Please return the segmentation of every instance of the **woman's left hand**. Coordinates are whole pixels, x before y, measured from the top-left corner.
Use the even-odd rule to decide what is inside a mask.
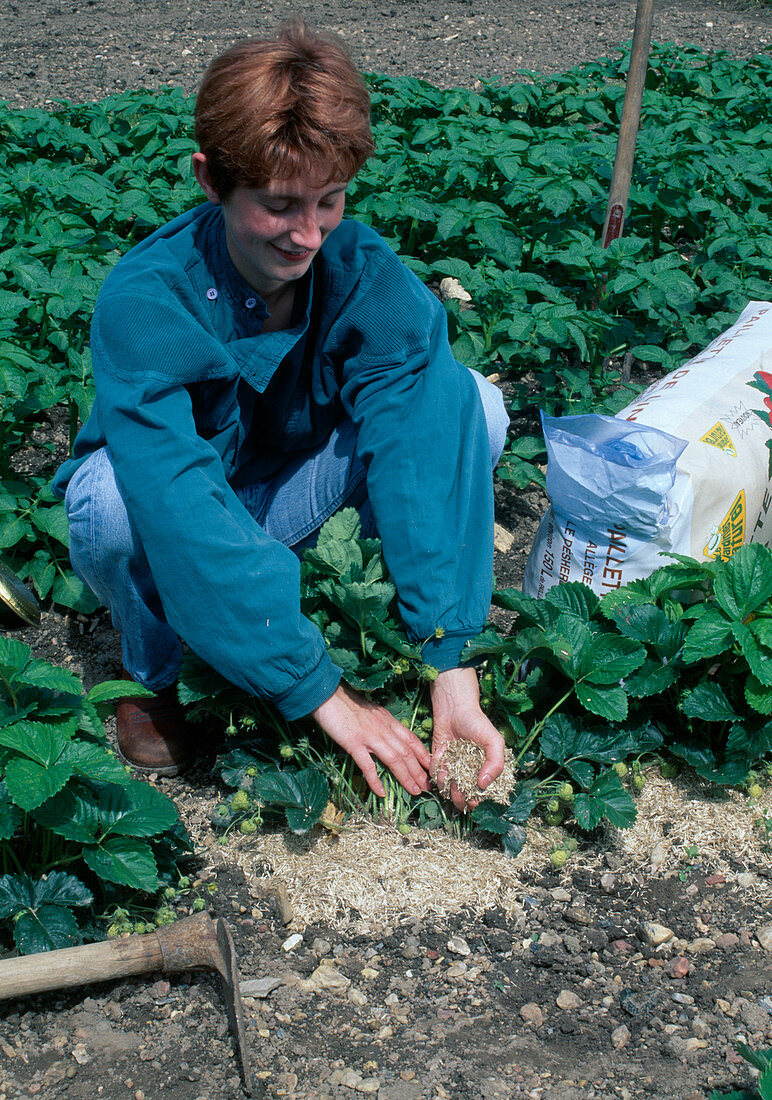
[[[485,761],[478,775],[478,786],[481,792],[502,773],[504,765],[504,739],[480,708],[477,674],[474,668],[457,668],[441,672],[430,686],[433,714],[432,774],[437,770],[438,785],[443,786],[444,772],[441,759],[449,744],[455,740],[467,740],[477,744],[485,750]],[[455,806],[462,811],[477,805],[477,799],[468,803],[452,783],[450,796]]]

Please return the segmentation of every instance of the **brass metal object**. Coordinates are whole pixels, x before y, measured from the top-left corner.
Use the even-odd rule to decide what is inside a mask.
[[[0,562],[0,627],[7,629],[18,629],[26,625],[39,626],[41,614],[40,608],[34,595],[16,576],[7,566]]]

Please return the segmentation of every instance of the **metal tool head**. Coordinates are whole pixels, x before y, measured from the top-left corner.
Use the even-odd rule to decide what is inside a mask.
[[[161,948],[164,971],[171,972],[202,967],[217,970],[223,980],[223,991],[230,1027],[236,1041],[242,1072],[244,1091],[251,1096],[253,1091],[253,1083],[246,1040],[239,974],[236,953],[228,924],[221,918],[212,921],[207,913],[199,913],[178,923],[161,927],[155,933]]]
[[[245,1092],[252,1096],[253,1084],[245,1031],[243,1008],[240,991],[240,977],[235,949],[229,926],[223,919],[219,918],[215,922],[215,927],[218,946],[223,965],[218,969],[223,979],[224,993],[230,1026],[237,1043]]]
[[[32,593],[4,563],[0,562],[0,626],[10,629],[18,629],[27,625],[38,625],[41,617],[40,608],[35,597]]]

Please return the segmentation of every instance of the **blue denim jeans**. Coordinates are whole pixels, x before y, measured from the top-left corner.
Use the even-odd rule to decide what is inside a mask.
[[[113,624],[122,636],[124,666],[134,679],[152,690],[159,690],[176,680],[182,655],[180,640],[166,621],[146,557],[117,486],[109,453],[104,447],[91,455],[72,476],[66,492],[65,503],[70,528],[70,558],[77,574],[111,612]],[[365,470],[356,453],[356,431],[351,420],[342,421],[319,449],[295,455],[279,472],[267,479],[237,490],[242,503],[268,535],[299,552],[314,541],[319,528],[339,507],[352,506],[359,510],[365,536],[376,534],[374,519],[366,493]],[[497,462],[504,447],[509,420],[500,391],[476,372],[472,372],[480,393],[487,422],[492,469]]]

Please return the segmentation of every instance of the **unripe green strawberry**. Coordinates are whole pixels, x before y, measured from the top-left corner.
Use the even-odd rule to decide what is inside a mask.
[[[420,671],[421,679],[428,682],[432,682],[436,680],[439,674],[439,670],[433,666],[429,665],[423,665]]]
[[[660,772],[663,778],[668,779],[676,778],[679,772],[678,764],[673,761],[663,761],[660,765]]]
[[[627,765],[623,762],[617,762],[612,765],[612,769],[617,775],[621,779],[625,778],[629,774],[629,769]]]
[[[571,783],[566,781],[561,784],[557,792],[558,797],[563,801],[569,803],[573,802],[575,794],[574,788]]]
[[[559,869],[565,866],[568,858],[568,854],[565,849],[556,849],[549,854],[549,861],[552,867],[556,869]]]
[[[646,786],[646,777],[642,773],[638,772],[632,776],[632,783],[634,790],[640,791]]]
[[[570,853],[575,852],[578,848],[578,842],[574,837],[569,837],[564,841],[563,845],[566,851]]]
[[[560,801],[556,798],[552,798],[547,802],[546,807],[548,813],[552,814],[556,814],[561,812],[561,806]]]
[[[292,759],[295,755],[295,751],[294,747],[288,744],[282,744],[279,750],[280,756],[284,759]]]
[[[433,730],[433,719],[430,717],[425,717],[421,723],[421,727],[424,732],[431,733]]]
[[[748,795],[752,799],[757,799],[761,798],[764,792],[762,786],[758,783],[752,783],[747,788]]]
[[[250,798],[246,791],[242,790],[237,790],[231,798],[230,805],[232,810],[237,812],[249,809],[250,805]]]
[[[562,812],[547,812],[545,815],[545,820],[548,825],[553,826],[557,826],[561,824],[564,816]]]
[[[250,819],[246,819],[239,824],[239,829],[242,834],[249,835],[255,834],[257,830],[257,826],[254,821]]]

